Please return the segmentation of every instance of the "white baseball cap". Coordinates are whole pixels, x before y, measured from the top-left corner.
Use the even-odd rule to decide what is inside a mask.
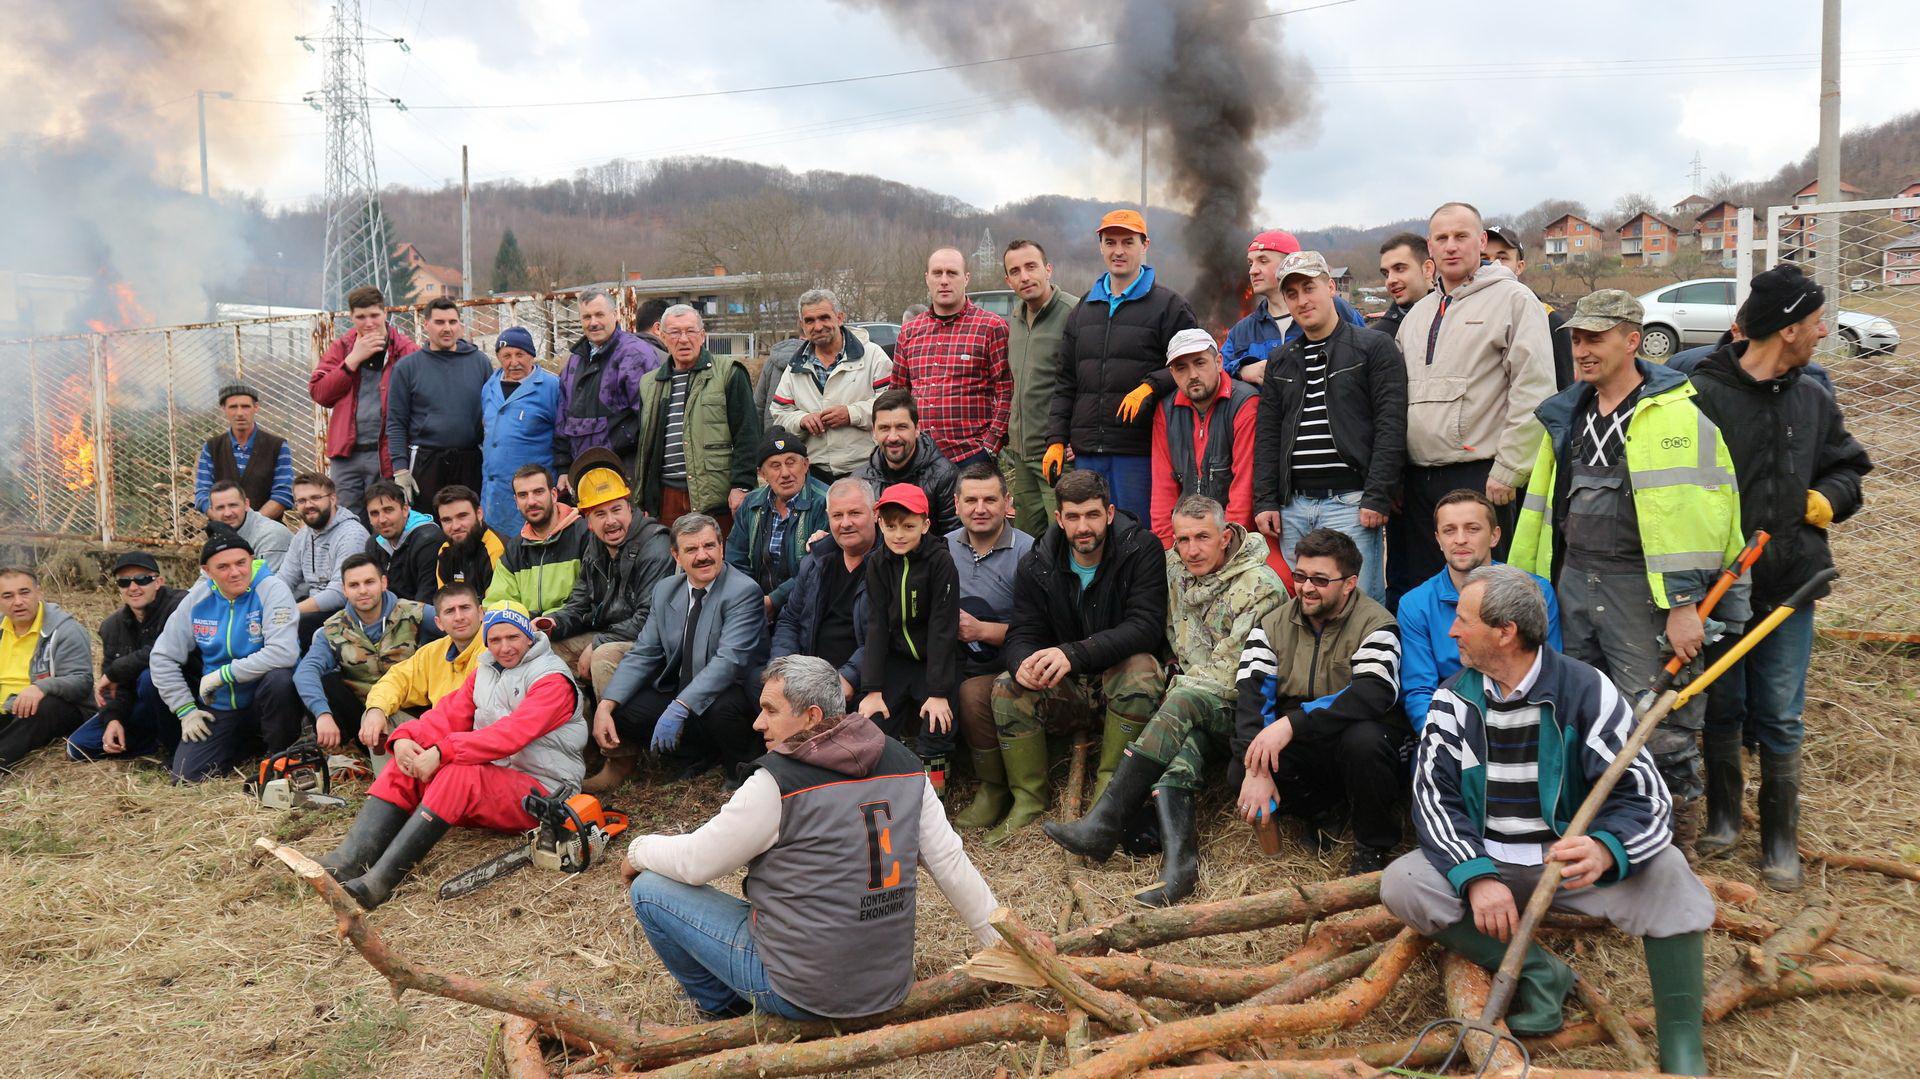
[[[1169,366],[1178,357],[1216,348],[1217,344],[1212,334],[1202,328],[1189,328],[1177,332],[1169,341],[1166,351],[1166,361]]]

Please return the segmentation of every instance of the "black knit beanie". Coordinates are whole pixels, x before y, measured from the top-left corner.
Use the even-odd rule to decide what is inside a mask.
[[[1752,277],[1749,295],[1738,311],[1737,321],[1748,340],[1766,339],[1788,326],[1806,319],[1824,306],[1824,295],[1819,286],[1796,265],[1785,263]]]

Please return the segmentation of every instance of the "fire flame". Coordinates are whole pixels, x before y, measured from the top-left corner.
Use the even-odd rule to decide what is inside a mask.
[[[114,302],[115,316],[113,324],[101,319],[90,319],[87,324],[90,330],[96,333],[108,333],[114,330],[152,325],[155,320],[153,315],[139,300],[132,287],[124,281],[107,283],[106,289]]]
[[[61,483],[68,491],[82,491],[93,487],[96,478],[95,451],[92,436],[86,429],[84,419],[91,408],[69,407],[61,427],[53,433],[53,446]],[[58,399],[65,402],[84,402],[90,397],[87,376],[77,373],[64,380]]]

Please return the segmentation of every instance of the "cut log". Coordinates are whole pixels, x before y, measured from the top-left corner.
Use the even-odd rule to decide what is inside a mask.
[[[1312,1003],[1240,1008],[1162,1025],[1151,1030],[1114,1040],[1106,1051],[1059,1074],[1076,1079],[1117,1079],[1155,1064],[1204,1049],[1235,1043],[1256,1036],[1267,1037],[1343,1028],[1361,1019],[1379,1005],[1428,942],[1410,929],[1401,931],[1369,970],[1328,999]]]
[[[1204,903],[1131,911],[1097,925],[1061,935],[1054,943],[1062,954],[1103,951],[1131,951],[1197,937],[1256,931],[1371,906],[1378,904],[1380,873],[1375,873]]]
[[[1575,989],[1583,1005],[1616,1046],[1624,1052],[1632,1070],[1643,1073],[1655,1073],[1659,1071],[1656,1060],[1634,1027],[1592,980],[1584,976],[1576,978]]]
[[[1753,989],[1773,984],[1778,978],[1786,957],[1817,953],[1837,931],[1840,916],[1838,910],[1821,906],[1810,906],[1789,920],[1759,947],[1763,967],[1757,971],[1744,964],[1735,964],[1721,974],[1709,985],[1704,1003],[1704,1014],[1708,1022],[1717,1022],[1737,1006]]]
[[[644,1073],[648,1079],[750,1079],[838,1073],[985,1042],[1066,1040],[1066,1017],[1027,1004],[1013,1004],[885,1026],[863,1032],[792,1044],[771,1041],[727,1050]],[[638,1073],[623,1073],[636,1079]]]
[[[1751,907],[1758,899],[1758,890],[1752,885],[1716,876],[1699,875],[1698,879],[1714,896],[1718,904],[1729,906],[1745,910]]]
[[[1899,879],[1920,882],[1920,867],[1897,859],[1814,850],[1803,847],[1800,851],[1802,857],[1837,868],[1871,872]]]
[[[1096,988],[1062,962],[1055,953],[1052,942],[1029,928],[1009,909],[1002,907],[990,914],[990,922],[1007,946],[1017,953],[1068,1006],[1082,1010],[1111,1029],[1118,1031],[1140,1031],[1155,1025],[1132,999],[1122,994]]]
[[[1449,1014],[1463,1020],[1478,1022],[1486,1008],[1492,987],[1492,976],[1483,968],[1452,951],[1443,951],[1441,958],[1442,986]],[[1463,1040],[1463,1048],[1474,1067],[1480,1070],[1496,1070],[1521,1066],[1522,1059],[1512,1042],[1471,1034]],[[1502,1018],[1493,1024],[1501,1033],[1510,1035]]]
[[[1264,990],[1244,1001],[1247,1006],[1261,1006],[1299,1003],[1363,974],[1389,946],[1387,942],[1379,942],[1347,955],[1335,957]]]
[[[507,1079],[551,1079],[553,1073],[546,1063],[540,1044],[538,1024],[528,1018],[514,1015],[506,1018],[501,1029],[501,1041],[504,1069]]]

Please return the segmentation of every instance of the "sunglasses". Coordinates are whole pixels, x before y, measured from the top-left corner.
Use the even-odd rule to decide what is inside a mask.
[[[1344,575],[1336,577],[1328,577],[1315,575],[1311,576],[1296,571],[1291,574],[1293,581],[1297,584],[1310,584],[1317,589],[1325,589],[1334,583],[1353,578],[1358,575]]]
[[[158,579],[156,574],[142,574],[135,576],[116,578],[115,582],[119,588],[124,589],[132,587],[144,587],[152,584]]]

